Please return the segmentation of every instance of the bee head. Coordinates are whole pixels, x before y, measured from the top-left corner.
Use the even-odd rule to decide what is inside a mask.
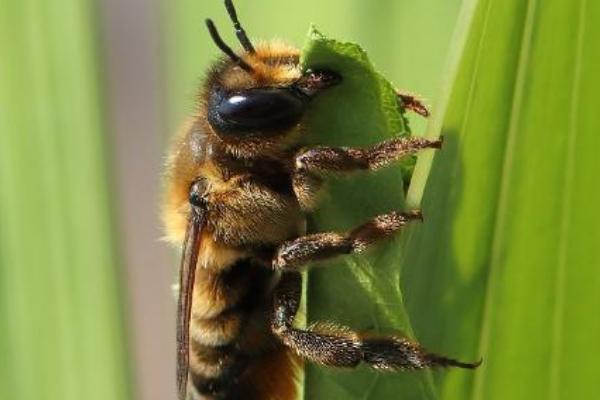
[[[297,130],[310,100],[323,90],[336,84],[340,81],[339,75],[331,71],[302,71],[299,61],[299,50],[279,42],[260,43],[255,47],[249,39],[237,18],[237,14],[231,0],[225,0],[225,5],[235,28],[237,37],[244,51],[238,55],[221,38],[212,20],[206,21],[209,32],[214,42],[226,56],[215,67],[205,89],[204,98],[209,123],[217,135],[226,140],[271,139],[285,136]]]

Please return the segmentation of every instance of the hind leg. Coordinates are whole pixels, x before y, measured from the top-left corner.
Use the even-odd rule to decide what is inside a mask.
[[[472,369],[477,367],[480,363],[465,363],[428,352],[419,345],[405,338],[394,336],[377,336],[365,334],[360,334],[349,329],[338,325],[318,323],[305,330],[294,328],[293,324],[300,301],[302,283],[300,274],[296,272],[289,272],[284,274],[275,292],[274,303],[274,312],[271,323],[272,330],[282,341],[286,345],[299,355],[313,362],[326,366],[352,368],[363,362],[375,369],[392,371],[401,370],[412,370],[438,366],[443,367],[456,367]]]

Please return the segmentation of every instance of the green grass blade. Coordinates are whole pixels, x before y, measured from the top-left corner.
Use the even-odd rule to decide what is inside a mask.
[[[98,67],[90,2],[82,0],[59,0],[51,3],[38,0],[0,2],[0,155],[0,290],[2,361],[0,365],[0,397],[14,400],[45,399],[125,399],[129,396],[120,295],[108,190],[100,95],[97,83]]]
[[[463,358],[484,356],[484,365],[474,375],[460,372],[439,373],[436,377],[441,399],[549,399],[596,398],[600,393],[597,368],[588,357],[597,352],[600,326],[593,318],[599,306],[600,258],[592,246],[600,239],[598,203],[600,191],[594,181],[600,168],[596,153],[600,120],[595,110],[600,99],[597,73],[600,57],[600,30],[594,22],[600,17],[600,7],[591,1],[528,1],[480,0],[441,130],[447,139],[445,148],[435,159],[423,201],[427,219],[424,225],[413,230],[408,244],[403,285],[413,325],[418,337]]]

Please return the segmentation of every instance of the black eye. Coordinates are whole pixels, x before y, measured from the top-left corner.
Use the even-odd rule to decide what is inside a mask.
[[[290,88],[263,88],[259,89],[251,89],[232,93],[214,92],[209,102],[209,121],[220,133],[231,134],[241,134],[250,133],[265,136],[271,135],[292,127],[299,122],[304,112],[306,100],[305,96]]]

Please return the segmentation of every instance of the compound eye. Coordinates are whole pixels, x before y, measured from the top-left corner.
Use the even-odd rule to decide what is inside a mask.
[[[216,118],[211,119],[211,123],[216,123],[220,131],[231,134],[251,132],[255,134],[262,135],[284,130],[290,128],[299,122],[304,112],[305,102],[304,96],[288,88],[266,88],[264,89],[252,89],[229,94],[220,98],[216,105]]]

